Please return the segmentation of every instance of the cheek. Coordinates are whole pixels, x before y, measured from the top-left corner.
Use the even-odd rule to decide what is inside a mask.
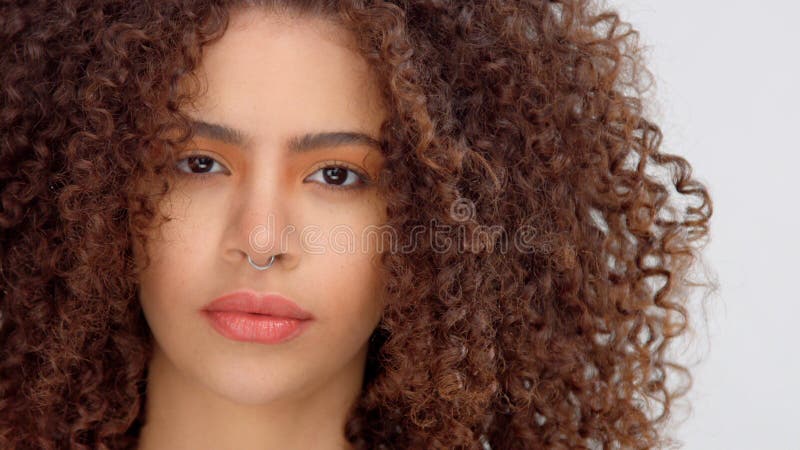
[[[157,310],[162,313],[181,308],[182,293],[193,284],[192,274],[199,270],[198,262],[204,260],[203,252],[209,251],[203,243],[207,242],[208,230],[188,216],[169,216],[174,219],[164,224],[149,236],[146,251],[150,258],[150,266],[142,272],[139,279],[140,285],[140,301],[146,314],[150,311],[149,318],[162,317],[162,314],[151,314]],[[138,262],[143,263],[143,250],[140,245],[136,257]]]
[[[316,274],[314,282],[307,285],[314,290],[314,303],[324,308],[326,315],[335,327],[343,333],[351,333],[354,339],[360,339],[372,332],[379,320],[383,307],[381,296],[383,286],[377,263],[379,259],[374,250],[367,252],[356,244],[354,252],[350,247],[346,250],[326,248],[321,255],[309,255],[314,261],[315,270],[309,273]]]
[[[319,286],[338,298],[341,305],[351,310],[370,310],[378,308],[378,297],[381,286],[377,269],[370,260],[371,255],[353,254],[339,254],[332,252],[321,257],[326,260],[321,262],[326,268],[322,274],[325,280],[320,280]]]
[[[179,220],[162,225],[162,232],[148,243],[148,253],[151,257],[151,264],[140,276],[139,301],[146,321],[154,336],[155,341],[171,354],[193,354],[196,340],[186,337],[198,334],[202,323],[193,319],[198,308],[196,299],[202,298],[202,292],[195,289],[199,284],[196,274],[203,270],[190,258],[199,257],[197,252],[189,248],[187,230]]]

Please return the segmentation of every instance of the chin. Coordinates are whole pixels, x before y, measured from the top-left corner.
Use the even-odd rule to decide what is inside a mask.
[[[218,395],[236,404],[256,406],[269,403],[290,397],[297,396],[304,388],[302,380],[295,376],[288,376],[287,372],[275,368],[231,367],[227,370],[218,371],[216,376],[205,380],[204,384]]]

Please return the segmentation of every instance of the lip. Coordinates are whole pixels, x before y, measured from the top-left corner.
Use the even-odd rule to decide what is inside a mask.
[[[303,320],[309,320],[313,318],[312,314],[301,308],[291,300],[276,293],[269,293],[261,294],[249,289],[241,289],[223,295],[209,303],[204,309],[204,311],[236,312],[266,315],[276,317]]]
[[[254,342],[269,344],[274,344],[287,341],[301,334],[308,326],[312,322],[313,316],[290,300],[276,293],[260,294],[248,289],[242,289],[224,295],[209,303],[202,311],[214,329],[226,338],[237,341]]]

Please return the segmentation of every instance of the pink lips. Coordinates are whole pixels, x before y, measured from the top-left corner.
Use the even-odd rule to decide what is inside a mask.
[[[224,295],[209,303],[202,311],[210,321],[212,326],[222,335],[232,340],[273,344],[286,341],[302,333],[312,321],[313,316],[288,299],[277,294],[260,294],[248,289],[242,289]]]
[[[311,319],[312,315],[308,312],[304,310],[290,300],[278,294],[259,294],[254,291],[247,289],[242,289],[224,295],[216,299],[203,308],[207,311],[233,311],[265,315],[303,320]]]

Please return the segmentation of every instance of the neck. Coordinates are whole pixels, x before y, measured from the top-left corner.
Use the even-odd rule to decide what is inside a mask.
[[[221,396],[179,370],[156,344],[148,370],[146,419],[141,431],[138,450],[193,448],[305,448],[340,450],[353,448],[344,438],[344,428],[349,410],[360,394],[366,358],[366,345],[343,370],[323,385],[299,394],[289,395],[266,404],[240,404]]]

